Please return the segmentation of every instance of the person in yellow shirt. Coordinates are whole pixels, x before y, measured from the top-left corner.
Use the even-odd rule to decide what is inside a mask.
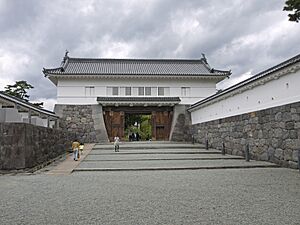
[[[72,144],[73,154],[75,162],[76,161],[78,161],[78,157],[79,151],[78,153],[80,144],[77,140],[76,138],[75,140]]]

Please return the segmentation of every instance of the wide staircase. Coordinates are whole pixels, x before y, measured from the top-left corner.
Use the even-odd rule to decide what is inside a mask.
[[[243,157],[230,155],[222,155],[221,151],[213,149],[205,149],[205,146],[197,144],[166,142],[151,142],[128,142],[120,143],[120,151],[115,153],[113,144],[96,144],[90,152],[72,172],[93,171],[125,171],[178,170],[190,170],[213,169],[253,168],[266,167],[278,167],[277,165],[267,162],[250,160],[250,162],[246,162]]]

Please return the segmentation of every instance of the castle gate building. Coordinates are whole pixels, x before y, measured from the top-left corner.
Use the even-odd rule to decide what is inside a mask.
[[[52,69],[43,69],[44,75],[57,86],[57,103],[54,110],[61,118],[60,126],[64,129],[75,132],[81,141],[88,142],[104,142],[113,140],[113,136],[118,136],[125,141],[127,137],[125,133],[126,119],[133,115],[148,115],[151,128],[150,140],[166,140],[185,141],[191,138],[190,128],[191,124],[190,114],[186,109],[192,104],[211,95],[216,93],[216,83],[230,75],[230,71],[217,70],[210,67],[205,57],[198,59],[126,59],[82,58],[71,58],[66,54],[60,66]]]

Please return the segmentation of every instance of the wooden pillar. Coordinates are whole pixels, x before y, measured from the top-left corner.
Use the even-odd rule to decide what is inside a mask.
[[[164,111],[163,114],[163,118],[164,134],[164,140],[168,141],[166,140],[168,140],[169,132],[169,113],[168,111]]]
[[[124,136],[125,120],[125,115],[124,111],[121,111],[120,114],[120,122],[121,120],[120,125],[119,131],[120,133],[120,138],[122,138],[124,140],[125,137]]]
[[[50,125],[50,118],[51,117],[47,116],[47,126],[49,129]]]
[[[168,141],[170,138],[170,134],[172,125],[173,115],[173,111],[170,111],[169,114],[168,120],[169,118],[168,125]]]
[[[152,111],[152,119],[151,117],[152,121],[152,140],[154,140],[155,142],[156,138],[156,112],[154,111]]]
[[[113,136],[112,132],[113,134],[113,120],[112,122],[113,116],[113,111],[110,110],[109,113],[109,124],[110,128],[109,137],[110,141],[113,141],[113,137],[111,136]]]

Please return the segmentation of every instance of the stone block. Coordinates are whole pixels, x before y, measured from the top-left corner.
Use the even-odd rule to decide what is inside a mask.
[[[293,107],[291,107],[290,112],[293,113],[297,113],[297,109]]]
[[[292,120],[292,116],[290,112],[284,112],[282,115],[282,120],[286,122],[287,121],[291,121]]]
[[[290,149],[285,149],[284,152],[284,160],[288,161],[292,160],[292,155],[293,151]]]
[[[289,133],[289,138],[292,139],[297,139],[298,137],[298,132],[295,130],[290,130]]]
[[[298,167],[298,163],[292,161],[288,161],[288,167],[292,168],[293,169],[300,169]]]
[[[283,130],[280,128],[276,128],[274,131],[274,137],[278,138],[282,137],[283,134]]]
[[[267,161],[269,160],[269,157],[267,152],[263,152],[257,156],[257,158],[258,160]]]
[[[270,130],[272,126],[271,127],[271,123],[264,123],[263,125],[263,129],[266,130]]]
[[[298,162],[298,151],[300,151],[300,149],[298,150],[293,150],[292,155],[292,161],[297,162]]]
[[[280,160],[284,159],[283,158],[283,150],[279,148],[275,149],[274,155],[275,157],[276,158]]]
[[[285,129],[290,130],[294,129],[294,122],[293,121],[289,121],[285,123]]]
[[[281,148],[282,146],[282,141],[283,143],[282,139],[274,138],[272,138],[271,141],[271,146],[274,148]]]
[[[300,115],[297,113],[293,114],[292,115],[292,120],[295,121],[299,121],[300,119]]]
[[[78,128],[77,127],[77,124],[75,123],[73,124],[71,124],[71,128],[74,129]]]
[[[300,139],[287,139],[283,141],[283,148],[286,149],[291,149],[296,150],[300,149]]]

